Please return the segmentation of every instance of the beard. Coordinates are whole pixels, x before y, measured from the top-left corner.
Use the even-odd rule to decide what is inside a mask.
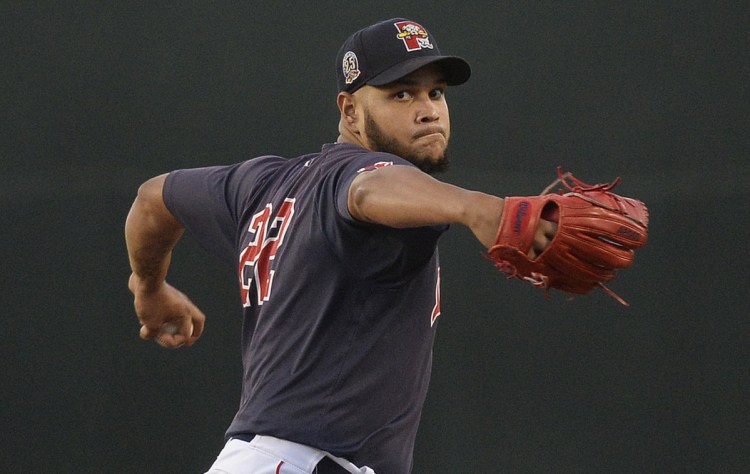
[[[413,152],[404,145],[397,142],[394,138],[387,136],[379,126],[373,119],[371,115],[367,114],[365,121],[365,132],[369,139],[370,147],[375,151],[393,154],[402,158],[410,162],[422,171],[430,175],[444,172],[448,170],[449,166],[449,161],[447,147],[439,157],[432,159],[428,156]]]

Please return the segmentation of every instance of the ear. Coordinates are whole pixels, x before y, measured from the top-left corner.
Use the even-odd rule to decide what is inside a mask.
[[[358,125],[360,105],[355,95],[347,92],[340,92],[337,97],[337,104],[340,111],[341,121],[342,125],[343,125],[350,130],[356,133],[358,130]]]

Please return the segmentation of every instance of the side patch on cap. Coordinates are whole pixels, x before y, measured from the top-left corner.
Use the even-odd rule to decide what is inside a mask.
[[[352,51],[348,51],[344,56],[342,63],[343,74],[345,79],[345,84],[351,84],[360,76],[361,72],[359,68],[357,55]]]

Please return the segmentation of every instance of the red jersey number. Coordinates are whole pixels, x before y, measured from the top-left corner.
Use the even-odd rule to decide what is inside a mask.
[[[275,270],[271,268],[278,250],[283,243],[284,237],[294,212],[295,198],[286,198],[274,217],[273,207],[270,203],[261,211],[254,215],[248,228],[248,232],[252,235],[251,240],[239,257],[239,274],[241,289],[241,296],[243,307],[250,307],[253,303],[260,305],[269,300],[273,278]],[[255,287],[255,292],[251,291]]]

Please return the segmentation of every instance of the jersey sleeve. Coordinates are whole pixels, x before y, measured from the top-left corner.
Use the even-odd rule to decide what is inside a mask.
[[[382,153],[367,153],[353,158],[338,170],[323,191],[317,206],[322,229],[328,241],[328,247],[340,257],[341,265],[345,266],[351,274],[382,287],[402,286],[408,280],[433,257],[438,239],[448,226],[444,225],[408,228],[396,228],[360,221],[354,218],[348,210],[348,192],[352,182],[360,173],[370,172],[379,168],[390,166],[415,166],[409,162],[393,155]],[[333,207],[325,204],[331,202],[335,203]]]
[[[163,199],[168,209],[185,227],[188,233],[208,252],[231,266],[236,265],[236,240],[238,223],[244,204],[254,187],[262,177],[266,169],[263,165],[269,160],[257,159],[231,165],[177,170],[172,172],[167,176],[163,191]]]

